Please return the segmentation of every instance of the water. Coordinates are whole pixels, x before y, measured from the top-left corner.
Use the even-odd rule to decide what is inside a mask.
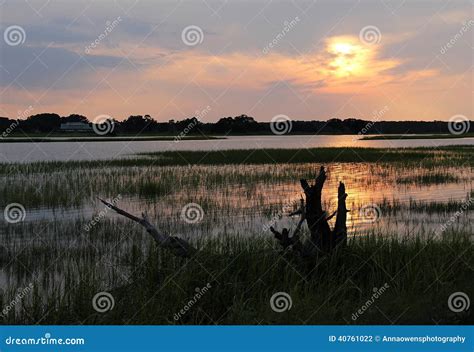
[[[159,151],[250,149],[273,148],[286,148],[291,149],[321,147],[372,147],[389,148],[412,147],[436,147],[450,145],[474,145],[474,138],[444,139],[370,140],[358,140],[359,136],[351,135],[304,135],[298,136],[293,135],[289,136],[230,136],[225,139],[216,140],[170,141],[136,141],[98,142],[13,143],[0,143],[0,162],[24,162],[41,161],[96,160],[111,159],[129,157],[137,153]]]
[[[104,206],[96,197],[112,199],[120,193],[119,205],[137,215],[145,210],[160,228],[189,237],[196,236],[216,235],[263,234],[275,216],[284,215],[284,205],[296,206],[303,193],[297,179],[302,175],[312,175],[319,165],[307,164],[288,164],[204,166],[134,167],[112,171],[106,175],[102,169],[74,171],[78,179],[68,183],[64,181],[73,177],[65,172],[51,174],[47,177],[37,177],[32,179],[33,186],[46,198],[61,191],[50,185],[61,185],[63,193],[75,195],[74,201],[60,202],[56,205],[42,204],[42,199],[36,199],[34,204],[28,204],[28,197],[21,201],[27,209],[26,222],[51,222],[78,221],[86,223],[105,210]],[[393,166],[362,163],[327,163],[329,177],[324,188],[324,202],[329,215],[337,206],[337,188],[339,180],[345,182],[348,194],[347,207],[352,211],[347,215],[350,234],[368,232],[380,228],[386,232],[404,234],[422,226],[427,231],[437,229],[450,215],[449,211],[426,212],[420,209],[413,213],[410,204],[464,202],[473,190],[473,175],[470,167],[442,167],[433,171],[421,167],[402,170]],[[181,219],[181,212],[184,206],[190,203],[197,203],[202,207],[204,215],[202,221],[191,226]],[[427,176],[432,174],[455,175],[460,179],[422,183],[416,181],[416,176]],[[161,184],[159,194],[140,195],[137,185],[145,183]],[[361,211],[365,207],[373,207],[378,214],[378,219],[366,219]],[[6,182],[4,192],[8,201],[20,201],[16,196],[20,189],[7,194],[7,188],[17,186]],[[457,220],[471,230],[474,218],[468,214]],[[283,217],[277,220],[285,226],[295,226],[297,220]],[[105,211],[104,218],[119,219],[112,211]]]
[[[11,300],[17,290],[34,281],[44,301],[58,292],[64,293],[68,280],[79,280],[80,275],[96,275],[106,287],[116,287],[128,282],[131,267],[124,258],[129,257],[134,247],[145,254],[152,246],[150,236],[139,226],[107,209],[96,197],[114,198],[121,194],[117,205],[136,215],[146,210],[150,219],[161,231],[194,241],[205,236],[262,236],[270,242],[276,243],[268,227],[294,229],[299,219],[286,216],[291,208],[297,204],[302,194],[298,179],[302,177],[313,177],[319,165],[307,163],[303,164],[290,164],[144,167],[83,169],[67,170],[45,174],[27,174],[32,189],[27,188],[27,183],[9,183],[7,178],[18,178],[10,175],[0,178],[0,187],[6,203],[21,201],[26,209],[25,221],[15,224],[0,223],[0,286]],[[433,170],[421,167],[401,168],[389,165],[358,163],[327,163],[328,175],[323,194],[324,207],[330,215],[337,207],[337,183],[342,180],[346,183],[349,236],[363,236],[372,232],[382,236],[398,236],[431,235],[449,221],[472,192],[474,179],[471,167],[438,167]],[[474,227],[474,213],[471,206],[469,211],[465,211],[450,222],[449,229],[473,233]],[[192,202],[202,208],[199,221],[190,222],[183,219],[183,209]],[[458,179],[425,183],[417,182],[415,176],[432,174],[457,175]],[[450,201],[459,202],[449,210],[426,211],[411,204],[446,203]],[[161,193],[140,195],[138,185],[146,181],[162,185]],[[48,204],[61,192],[74,195],[77,202]],[[32,197],[36,189],[42,198]]]

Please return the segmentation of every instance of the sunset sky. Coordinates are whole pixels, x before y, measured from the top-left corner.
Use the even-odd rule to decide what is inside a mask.
[[[16,117],[31,105],[32,113],[53,112],[63,115],[78,113],[90,117],[105,114],[121,120],[133,114],[148,114],[160,121],[190,117],[205,109],[210,110],[201,120],[211,123],[221,117],[246,114],[266,122],[279,113],[301,120],[321,120],[353,117],[372,120],[378,111],[383,111],[382,120],[447,120],[457,113],[472,118],[473,102],[473,53],[474,17],[470,1],[393,1],[389,0],[345,1],[191,1],[97,0],[93,1],[1,0],[0,83],[0,116]]]

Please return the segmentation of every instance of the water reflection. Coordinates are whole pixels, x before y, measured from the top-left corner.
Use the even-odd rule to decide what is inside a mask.
[[[92,177],[95,182],[87,183],[90,196],[78,199],[72,207],[62,205],[33,207],[27,205],[27,215],[23,224],[0,224],[0,285],[8,298],[14,297],[16,290],[34,281],[43,301],[54,295],[62,297],[67,286],[85,276],[94,276],[107,287],[114,287],[129,283],[134,267],[140,264],[133,261],[137,253],[147,253],[152,248],[149,236],[138,226],[106,209],[95,197],[114,198],[117,192],[124,192],[129,182],[134,185],[145,180],[160,191],[149,195],[123,194],[119,202],[120,206],[135,214],[146,211],[154,223],[163,231],[195,241],[208,236],[244,236],[248,238],[262,236],[274,243],[268,226],[295,228],[298,219],[285,216],[302,195],[298,177],[313,177],[319,165],[312,164],[240,165],[133,168],[118,171],[120,175],[110,171],[80,170],[78,178]],[[348,195],[347,204],[349,210],[347,226],[350,236],[363,236],[369,233],[380,235],[410,237],[422,235],[430,236],[448,221],[472,193],[473,174],[470,167],[446,167],[433,170],[418,168],[405,170],[388,165],[353,163],[328,163],[328,176],[323,195],[325,208],[330,215],[337,207],[337,186],[339,181],[344,181]],[[65,174],[41,175],[31,181],[40,190],[52,189],[47,182],[52,181],[66,187],[76,187],[78,182],[63,182],[63,178],[72,178]],[[181,215],[182,207],[189,203],[198,203],[203,209],[202,221],[195,223],[184,222]],[[473,233],[474,214],[466,210],[450,224],[450,229]],[[361,210],[374,205],[379,211],[378,217],[367,219]],[[80,192],[78,188],[66,188],[64,192]],[[445,175],[456,175],[455,179]]]
[[[303,195],[298,179],[287,179],[286,171],[301,175],[312,175],[317,166],[311,164],[277,165],[279,174],[273,173],[275,165],[241,165],[178,167],[169,168],[177,175],[193,172],[209,174],[209,178],[204,177],[196,184],[183,184],[185,176],[176,177],[177,190],[164,189],[157,195],[124,195],[119,202],[120,206],[136,214],[146,211],[162,229],[176,233],[197,236],[205,236],[211,234],[255,234],[263,231],[266,223],[278,215],[283,215],[279,222],[286,226],[295,226],[297,219],[291,219],[284,216],[288,211],[288,205],[296,204]],[[380,227],[389,232],[406,232],[414,224],[422,224],[426,230],[433,230],[453,211],[470,196],[472,189],[472,173],[470,168],[444,168],[443,174],[435,173],[440,179],[427,177],[434,172],[419,168],[404,171],[402,176],[400,169],[382,165],[354,163],[334,163],[328,165],[328,179],[325,184],[323,200],[327,213],[331,213],[337,208],[337,186],[340,180],[345,182],[348,194],[347,207],[351,210],[348,215],[351,233],[363,233]],[[45,221],[89,221],[104,211],[104,206],[95,198],[88,198],[74,207],[50,207],[28,208],[26,222]],[[205,215],[201,223],[190,226],[180,219],[182,207],[189,203],[197,203],[203,208]],[[373,205],[380,209],[381,215],[375,222],[367,222],[360,213],[362,208]],[[234,174],[235,183],[220,182],[211,178],[211,174]],[[138,182],[142,174],[131,173],[132,182]],[[118,217],[108,210],[103,216],[112,220]],[[163,180],[158,173],[150,179],[158,183]],[[94,194],[106,197],[99,187]],[[455,181],[442,175],[457,175]],[[465,220],[466,226],[471,227],[469,215]],[[275,179],[261,177],[273,174]],[[447,206],[449,202],[454,203],[443,209],[443,204]],[[420,175],[425,182],[420,184]]]
[[[72,160],[85,160],[110,159],[130,157],[137,153],[158,151],[207,150],[222,150],[237,149],[282,148],[295,149],[321,147],[373,147],[390,148],[413,147],[436,147],[450,145],[474,145],[474,138],[444,139],[374,140],[361,140],[353,135],[318,135],[288,136],[230,136],[220,140],[196,140],[192,141],[182,140],[177,143],[173,141],[141,141],[137,140],[117,142],[75,142],[33,143],[0,143],[0,162],[23,162],[57,160],[63,161]]]

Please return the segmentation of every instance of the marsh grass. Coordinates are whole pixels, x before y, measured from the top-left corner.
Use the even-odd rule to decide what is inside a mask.
[[[377,204],[383,212],[394,215],[398,213],[398,212],[407,211],[418,213],[436,214],[439,213],[454,213],[463,208],[468,211],[473,209],[473,204],[468,200],[474,195],[472,195],[461,201],[449,200],[447,202],[433,201],[426,202],[410,199],[408,203],[403,203],[399,201],[395,200],[390,201],[386,199]]]
[[[43,324],[321,324],[440,324],[472,324],[472,317],[467,313],[452,313],[447,306],[447,299],[451,293],[461,291],[471,296],[474,292],[472,278],[473,255],[470,235],[466,233],[445,233],[442,239],[411,238],[403,240],[387,237],[377,233],[352,238],[348,247],[317,261],[300,259],[289,252],[282,253],[271,239],[260,237],[233,237],[221,236],[195,242],[200,250],[195,258],[188,260],[178,259],[159,249],[134,228],[127,238],[128,250],[112,249],[120,242],[113,225],[107,224],[90,237],[91,245],[68,250],[66,261],[61,266],[66,273],[62,288],[51,278],[34,279],[35,289],[17,312],[4,317],[3,323],[26,324],[39,322]],[[22,258],[26,271],[51,264],[58,250],[38,244],[29,246]],[[105,313],[97,313],[92,307],[92,297],[100,291],[109,291],[115,298],[115,308]],[[287,292],[291,296],[293,304],[291,310],[280,314],[271,310],[269,299],[275,292]],[[390,286],[363,315],[354,321],[351,316],[370,298],[374,290],[386,285]],[[174,317],[199,289],[210,283],[211,288],[179,320]],[[104,276],[99,269],[104,266],[109,251],[117,260],[111,274]],[[47,297],[39,291],[46,285],[50,286]],[[11,296],[6,294],[2,303],[8,302]],[[110,248],[102,243],[106,238]]]
[[[401,176],[397,178],[396,182],[400,184],[420,184],[418,185],[440,184],[452,182],[456,182],[460,179],[457,175],[450,173],[443,173],[438,172],[434,173],[417,175]]]
[[[8,175],[15,172],[25,174],[48,173],[69,169],[84,168],[88,169],[95,168],[159,166],[188,165],[226,165],[233,164],[246,165],[250,164],[303,163],[320,163],[343,162],[366,163],[392,163],[400,168],[409,165],[416,165],[425,167],[446,166],[474,166],[472,155],[474,147],[466,145],[441,147],[433,149],[424,147],[414,148],[351,148],[347,147],[329,148],[281,149],[262,149],[207,151],[176,151],[141,153],[134,157],[108,160],[82,161],[46,161],[26,163],[0,163],[0,174]]]
[[[157,165],[118,167],[106,163],[92,167],[85,165],[78,166],[74,161],[69,168],[67,163],[58,168],[49,163],[37,163],[9,166],[3,175],[0,172],[0,192],[6,204],[14,202],[22,204],[27,207],[38,208],[44,207],[55,208],[78,208],[85,204],[93,204],[95,196],[112,197],[119,195],[152,200],[177,194],[184,191],[190,194],[220,189],[223,193],[240,188],[250,195],[257,188],[282,185],[294,183],[301,178],[313,179],[315,171],[321,164],[314,162],[309,163],[280,164],[270,163],[266,164],[178,165],[161,166]],[[391,163],[372,163],[325,163],[329,171],[349,184],[353,192],[355,187],[364,189],[369,192],[377,187],[390,187],[397,190],[398,185],[409,187],[434,185],[470,183],[472,176],[470,168],[464,164],[460,167],[447,166],[429,167],[414,165],[408,169],[395,162]]]
[[[425,215],[432,214],[438,228],[443,221],[442,213],[449,216],[459,210],[467,193],[472,195],[472,147],[446,147],[435,150],[419,148],[403,150],[325,148],[297,151],[280,150],[252,151],[156,153],[123,160],[83,162],[45,162],[25,164],[0,164],[0,192],[5,203],[19,202],[27,208],[27,221],[17,224],[0,223],[0,281],[2,285],[1,308],[12,301],[19,289],[33,283],[33,290],[0,322],[12,324],[38,323],[43,324],[321,324],[389,324],[393,322],[405,324],[468,323],[473,318],[465,313],[455,314],[447,308],[447,296],[461,290],[473,298],[472,275],[472,213],[465,212],[442,237],[433,239],[433,228]],[[298,181],[302,176],[311,179],[322,162],[329,168],[323,206],[330,212],[335,208],[337,183],[342,179],[347,185],[351,239],[347,248],[317,261],[304,261],[289,253],[281,253],[270,234],[261,229],[276,215],[280,226],[294,226],[294,222],[282,216],[284,206],[298,200],[302,193]],[[122,207],[137,214],[146,209],[155,224],[163,231],[189,240],[201,250],[193,260],[181,260],[159,250],[142,229],[126,220],[109,214],[88,229],[93,216],[104,209],[97,206],[96,196],[111,199],[119,195]],[[377,203],[382,211],[383,226],[364,227],[359,218],[360,206]],[[191,201],[200,204],[205,214],[202,223],[186,224],[180,218],[180,208]],[[115,309],[101,315],[92,308],[92,296],[101,291],[111,292],[115,299]],[[293,306],[289,312],[277,313],[271,310],[269,300],[275,292],[287,292],[292,296]],[[391,287],[355,322],[351,316],[371,297],[374,287],[381,288],[386,283]],[[195,289],[204,287],[208,282],[212,287],[191,310],[176,320],[175,316],[195,294]],[[42,212],[53,212],[49,220],[30,219],[36,207]],[[409,224],[400,232],[389,225]],[[407,199],[411,194],[431,199]],[[93,214],[80,212],[85,207],[91,207]],[[416,232],[410,225],[417,221]],[[403,176],[408,182],[397,183]]]
[[[472,158],[465,154],[466,146],[455,149],[449,148],[439,148],[435,150],[426,148],[401,148],[397,149],[377,148],[351,148],[347,147],[331,148],[311,148],[294,150],[290,149],[263,149],[241,150],[206,151],[155,152],[138,154],[157,159],[158,163],[167,165],[206,164],[212,165],[229,164],[254,164],[277,163],[301,163],[316,162],[320,163],[339,162],[363,162],[370,163],[374,162],[381,163],[385,162],[389,163],[398,162],[410,163],[427,162],[449,163],[452,157],[472,163]]]

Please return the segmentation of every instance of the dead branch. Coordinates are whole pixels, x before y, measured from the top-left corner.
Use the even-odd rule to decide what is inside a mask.
[[[292,235],[290,237],[290,232],[287,228],[283,228],[281,232],[279,232],[272,227],[269,228],[279,242],[283,249],[284,250],[290,247],[294,250],[298,252],[303,255],[304,246],[303,246],[299,236],[300,229],[306,218],[306,213],[303,199],[301,199],[299,209],[289,214],[289,216],[300,215],[300,219]]]
[[[146,230],[153,238],[157,243],[161,247],[171,251],[175,256],[184,257],[189,257],[193,255],[197,250],[189,244],[186,240],[176,237],[168,235],[157,230],[155,226],[150,222],[146,214],[147,213],[143,213],[141,218],[135,216],[100,198],[97,198],[105,205],[119,214],[132,220],[138,223],[143,226]]]

